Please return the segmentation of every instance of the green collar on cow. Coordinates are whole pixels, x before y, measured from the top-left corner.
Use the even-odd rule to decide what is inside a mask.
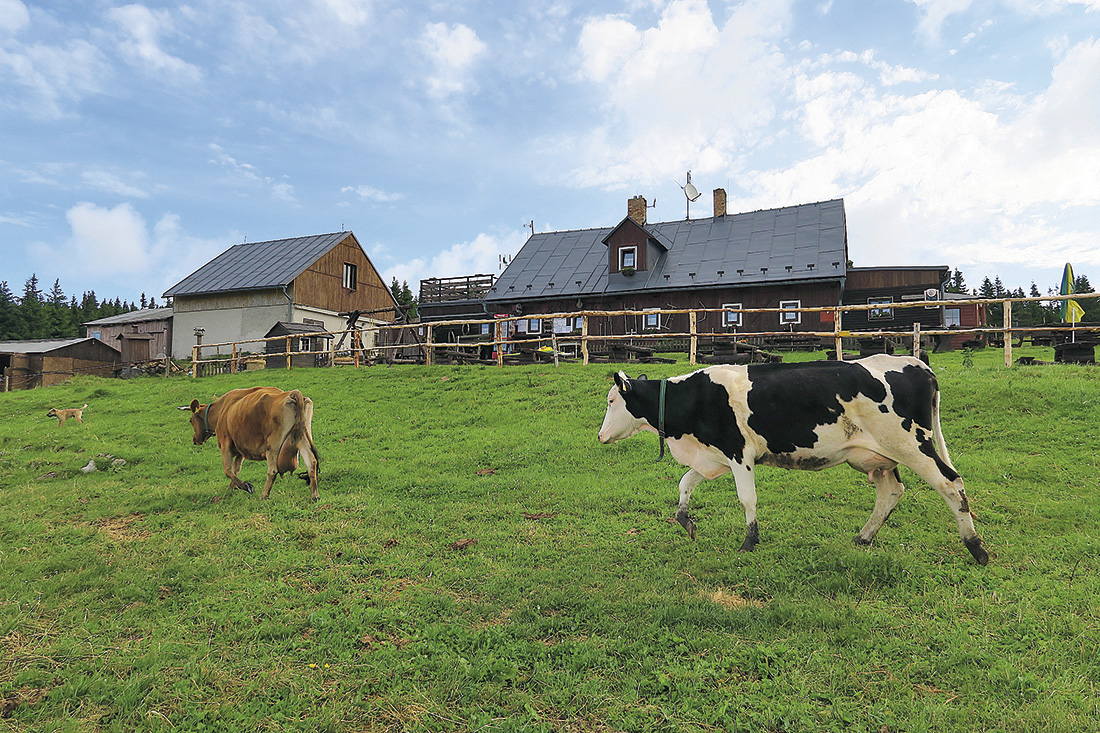
[[[204,411],[203,421],[204,425],[204,437],[209,437],[215,434],[210,429],[208,423],[208,418],[209,410],[211,405],[207,404]]]
[[[667,379],[662,379],[660,383],[660,387],[658,411],[658,430],[660,453],[657,462],[661,461],[665,453],[665,441],[666,437],[665,428],[665,415],[666,391]]]

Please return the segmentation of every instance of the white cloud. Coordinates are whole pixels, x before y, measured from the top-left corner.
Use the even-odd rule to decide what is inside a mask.
[[[320,5],[331,13],[343,24],[356,27],[366,25],[373,18],[373,0],[321,0]]]
[[[723,24],[716,23],[705,0],[677,0],[665,7],[655,27],[641,28],[616,15],[593,18],[583,26],[578,44],[578,76],[592,84],[596,94],[605,100],[603,107],[593,111],[590,131],[575,138],[561,137],[544,143],[548,153],[586,162],[562,175],[571,185],[616,188],[667,180],[689,169],[702,173],[729,169],[741,148],[756,141],[763,125],[774,118],[775,110],[771,101],[784,78],[783,60],[773,44],[789,17],[787,2],[750,1],[736,6]]]
[[[30,19],[30,15],[26,6],[19,0],[0,0],[0,32],[13,33],[22,29],[29,25]]]
[[[66,115],[65,102],[78,100],[102,90],[101,78],[108,74],[108,67],[103,56],[98,49],[86,41],[77,38],[61,46],[50,46],[39,44],[25,45],[13,44],[10,50],[0,47],[0,71],[7,67],[12,78],[31,93],[27,99],[17,95],[0,100],[0,107],[16,109],[35,118],[55,119]]]
[[[149,193],[142,189],[123,181],[118,175],[105,171],[86,171],[81,174],[82,181],[87,185],[98,190],[133,198],[149,198]]]
[[[404,196],[398,193],[390,193],[371,186],[363,185],[356,186],[348,186],[341,188],[341,193],[349,193],[353,194],[363,201],[370,201],[380,203],[393,203],[402,200]]]
[[[384,282],[388,284],[395,278],[400,282],[408,282],[413,290],[417,291],[420,280],[433,277],[451,277],[482,273],[499,273],[499,255],[511,256],[520,249],[526,239],[524,232],[512,232],[499,237],[482,233],[470,242],[459,243],[429,258],[420,258],[393,264],[383,268],[382,277]],[[386,258],[386,252],[375,249],[376,257]]]
[[[297,204],[294,194],[294,187],[287,181],[277,181],[272,178],[261,174],[256,167],[248,163],[240,161],[229,155],[219,144],[211,143],[208,147],[214,156],[209,162],[219,165],[227,171],[232,179],[247,186],[259,186],[265,188],[274,200]]]
[[[171,75],[188,81],[198,81],[202,75],[198,67],[170,54],[161,47],[160,37],[167,31],[173,30],[172,17],[169,11],[153,11],[142,5],[132,4],[113,8],[107,11],[107,16],[115,22],[123,32],[125,37],[119,44],[121,52],[133,62],[156,72],[166,72]]]
[[[469,93],[475,89],[475,83],[471,72],[476,61],[486,53],[487,47],[468,26],[461,24],[450,26],[443,23],[431,23],[426,26],[420,38],[420,47],[432,64],[433,70],[426,80],[427,93],[433,99],[444,101],[452,97]]]

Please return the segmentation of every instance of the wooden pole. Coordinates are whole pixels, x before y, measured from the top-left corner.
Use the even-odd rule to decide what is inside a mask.
[[[335,338],[328,338],[329,348],[330,368],[334,369],[335,365]]]
[[[589,344],[588,340],[589,324],[589,320],[587,315],[582,315],[581,347],[582,349],[582,364],[587,365],[589,364]]]
[[[234,343],[232,347],[231,364],[231,374],[235,374],[238,372],[237,367],[237,343]]]
[[[843,345],[842,320],[842,312],[839,307],[834,310],[834,339],[836,354],[836,359],[843,362]]]
[[[432,326],[426,324],[425,329],[426,366],[432,366],[433,359],[432,356],[433,343]]]
[[[918,359],[920,356],[920,338],[921,340],[920,331],[921,333],[920,321],[914,323],[913,328],[913,340],[912,355]]]
[[[505,323],[502,319],[497,319],[494,324],[495,330],[495,335],[496,359],[498,367],[503,367],[504,363],[504,356],[503,351],[504,341],[503,339]]]
[[[199,355],[199,345],[193,346],[192,365],[192,377],[197,378]]]
[[[553,351],[553,359],[555,367],[560,366],[559,362],[558,349],[556,334],[552,332],[551,337],[551,344]]]
[[[1003,335],[1004,339],[1004,362],[1006,367],[1012,366],[1012,346],[1011,339],[1012,335],[1011,324],[1012,300],[1004,300],[1004,317],[1003,321],[1004,329]]]
[[[697,336],[697,312],[693,310],[689,312],[689,330],[690,336],[689,359],[689,364],[693,366],[697,365],[698,334]]]
[[[289,372],[291,369],[291,336],[287,334],[285,348],[286,352],[286,367]]]

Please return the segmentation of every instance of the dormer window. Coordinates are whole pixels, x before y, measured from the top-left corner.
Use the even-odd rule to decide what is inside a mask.
[[[631,246],[633,247],[623,247],[619,249],[619,269],[622,270],[628,268],[637,268],[637,247]]]

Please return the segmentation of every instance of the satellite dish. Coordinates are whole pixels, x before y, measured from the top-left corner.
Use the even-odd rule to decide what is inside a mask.
[[[685,218],[690,219],[690,203],[697,200],[701,196],[701,192],[691,182],[691,173],[689,169],[686,175],[686,184],[680,186],[685,193],[687,210]]]

